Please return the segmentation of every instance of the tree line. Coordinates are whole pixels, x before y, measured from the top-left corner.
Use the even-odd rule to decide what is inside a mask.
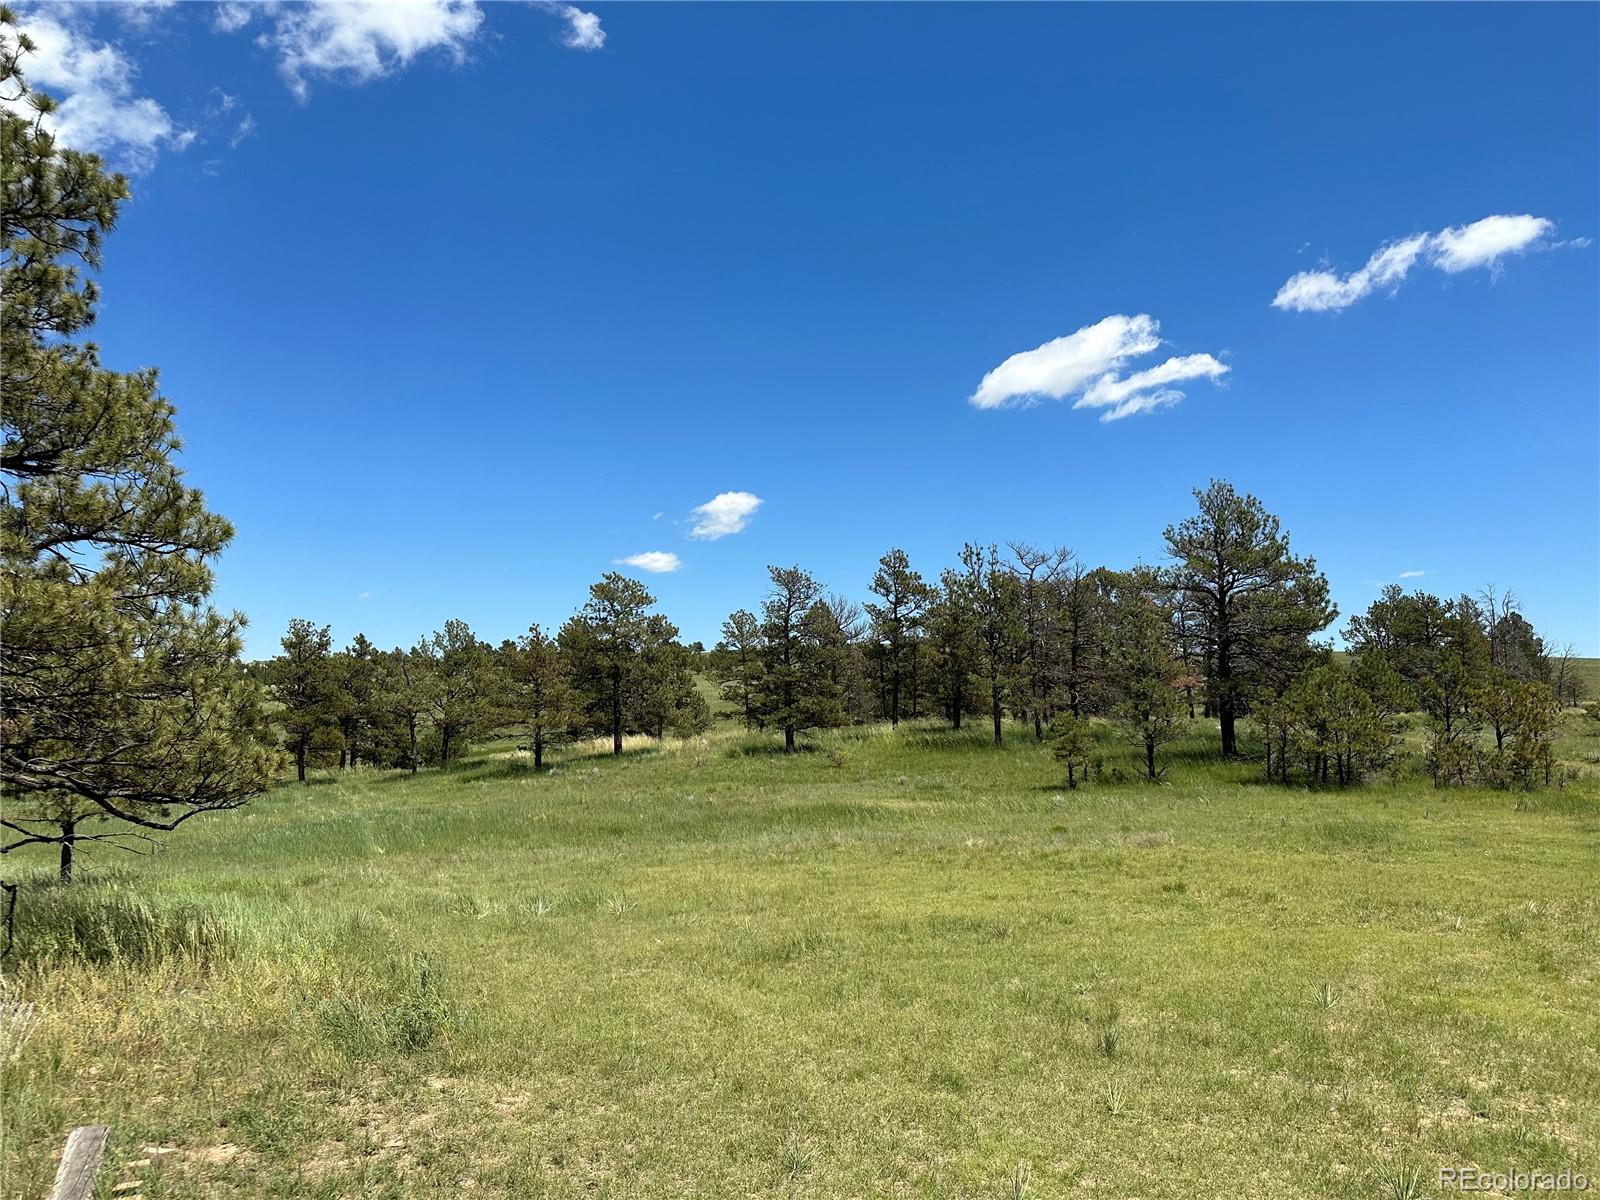
[[[606,736],[618,755],[629,733],[691,735],[711,727],[710,707],[695,685],[696,651],[680,642],[677,628],[654,608],[655,598],[636,580],[611,572],[591,586],[587,603],[552,636],[534,623],[523,636],[494,645],[477,637],[464,620],[452,620],[411,647],[382,651],[359,633],[344,649],[334,650],[330,628],[304,619],[291,620],[278,656],[251,668],[278,706],[274,716],[302,783],[309,763],[320,756],[342,768],[363,764],[410,769],[451,763],[487,730],[516,729],[525,734],[536,770],[550,747],[571,738]]]
[[[832,594],[799,567],[769,569],[770,587],[758,610],[740,609],[729,616],[708,664],[748,728],[781,730],[788,750],[807,728],[938,715],[958,729],[969,716],[986,718],[998,746],[1007,719],[1023,722],[1040,742],[1050,737],[1073,785],[1098,760],[1091,721],[1115,724],[1138,746],[1148,778],[1161,776],[1161,751],[1197,716],[1216,718],[1221,755],[1241,756],[1239,721],[1251,718],[1268,778],[1346,784],[1397,764],[1403,713],[1422,712],[1427,720],[1426,767],[1436,782],[1547,783],[1554,769],[1553,738],[1561,706],[1581,699],[1572,650],[1552,654],[1507,593],[1445,599],[1390,587],[1345,629],[1346,655],[1317,638],[1338,616],[1314,559],[1295,555],[1277,517],[1221,480],[1194,494],[1197,511],[1164,531],[1166,566],[1089,567],[1066,548],[965,545],[956,566],[929,580],[896,548],[883,556],[871,583],[872,600],[860,607]]]
[[[282,654],[254,669],[280,707],[276,716],[303,781],[309,760],[409,768],[450,762],[486,731],[514,729],[524,735],[536,769],[554,743],[601,736],[620,754],[627,735],[696,735],[712,722],[694,675],[710,677],[746,729],[771,732],[792,753],[810,731],[853,724],[939,717],[955,728],[981,720],[998,746],[1010,721],[1051,742],[1072,786],[1101,767],[1096,729],[1116,728],[1137,746],[1146,778],[1162,776],[1164,749],[1198,717],[1215,718],[1221,756],[1259,758],[1269,779],[1346,785],[1397,765],[1405,714],[1422,713],[1426,723],[1426,767],[1436,782],[1529,786],[1550,780],[1559,707],[1579,699],[1572,655],[1550,653],[1509,594],[1444,599],[1391,586],[1344,630],[1346,654],[1319,639],[1338,615],[1315,559],[1295,555],[1277,517],[1223,480],[1195,492],[1196,512],[1164,531],[1167,564],[1119,570],[1087,566],[1068,549],[967,544],[953,566],[927,579],[898,548],[880,558],[865,604],[832,592],[800,566],[771,566],[760,603],[730,614],[713,649],[684,644],[642,583],[612,572],[591,587],[588,602],[552,636],[535,623],[521,638],[490,645],[457,620],[409,647],[380,651],[362,635],[335,651],[328,627],[296,619],[282,640]],[[1242,751],[1240,723],[1249,720],[1255,741]]]

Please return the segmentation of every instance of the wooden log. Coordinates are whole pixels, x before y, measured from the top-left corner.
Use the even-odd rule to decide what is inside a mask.
[[[93,1194],[95,1179],[103,1157],[109,1130],[104,1124],[74,1128],[68,1136],[49,1200],[90,1200]]]

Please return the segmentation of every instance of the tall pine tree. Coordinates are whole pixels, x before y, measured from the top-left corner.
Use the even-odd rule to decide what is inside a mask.
[[[104,368],[94,343],[75,340],[94,320],[97,287],[81,273],[100,266],[102,242],[129,193],[124,178],[108,173],[98,158],[59,147],[42,120],[55,104],[27,87],[22,70],[31,47],[6,10],[0,14],[0,192],[0,544],[0,786],[7,799],[2,826],[19,837],[2,849],[38,842],[60,843],[67,874],[73,841],[114,839],[129,826],[166,831],[199,813],[235,808],[267,787],[277,764],[258,689],[238,662],[242,617],[209,608],[212,561],[233,536],[229,523],[206,509],[202,495],[182,482],[172,404],[160,395],[154,369],[120,373]],[[93,833],[49,818],[69,810],[95,820]]]

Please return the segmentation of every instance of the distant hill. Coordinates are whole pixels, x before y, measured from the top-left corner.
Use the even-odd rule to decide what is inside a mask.
[[[1583,695],[1585,700],[1593,700],[1600,699],[1600,658],[1585,658],[1576,660],[1578,676],[1583,686]]]

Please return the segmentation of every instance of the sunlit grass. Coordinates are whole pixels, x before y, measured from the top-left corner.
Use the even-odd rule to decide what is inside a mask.
[[[91,858],[90,884],[70,894],[28,889],[5,1003],[35,1005],[4,1079],[6,1195],[43,1195],[65,1130],[95,1120],[113,1125],[113,1179],[151,1196],[1151,1196],[1374,1197],[1402,1174],[1450,1165],[1600,1170],[1599,801],[1592,779],[1556,794],[1434,790],[1423,781],[1321,792],[1261,785],[1258,765],[1216,763],[1205,729],[1175,747],[1162,785],[1137,783],[1131,756],[1106,743],[1128,780],[1067,789],[1050,755],[1019,728],[998,752],[982,730],[841,730],[786,758],[765,738],[727,731],[662,747],[640,740],[618,759],[575,746],[539,775],[505,742],[444,773],[328,775],[177,835],[152,859]]]

